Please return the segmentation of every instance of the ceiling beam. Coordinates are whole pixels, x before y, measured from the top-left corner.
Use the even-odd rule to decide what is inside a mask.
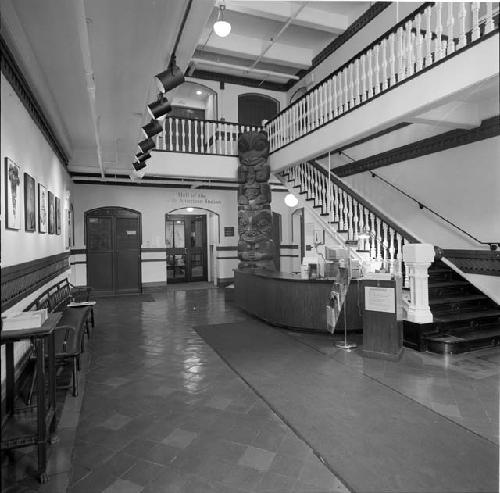
[[[247,2],[243,2],[235,0],[226,0],[226,10],[283,22],[293,15],[296,8],[296,2],[267,2],[261,1]],[[304,9],[300,13],[291,23],[318,30],[339,34],[346,30],[349,24],[348,16],[315,8],[306,4]]]
[[[415,115],[410,116],[407,120],[410,122],[430,125],[454,129],[454,128],[469,129],[477,127],[481,124],[478,105],[473,103],[457,102],[451,102],[434,109]]]

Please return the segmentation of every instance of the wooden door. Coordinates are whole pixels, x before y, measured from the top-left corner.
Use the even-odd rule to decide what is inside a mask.
[[[279,103],[275,98],[260,94],[251,93],[249,94],[243,94],[238,96],[238,121],[242,124],[257,126],[261,126],[264,119],[265,120],[270,120],[276,116],[279,112]]]
[[[86,212],[87,276],[87,284],[101,294],[137,293],[142,291],[141,278],[141,216],[138,212],[118,207],[107,207]]]
[[[167,272],[167,282],[186,282],[207,280],[207,252],[206,215],[166,215],[166,222]]]

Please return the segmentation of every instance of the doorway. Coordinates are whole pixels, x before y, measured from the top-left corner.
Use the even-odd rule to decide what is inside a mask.
[[[165,226],[166,236],[167,282],[176,282],[207,281],[207,226],[206,215],[177,215],[167,214]]]
[[[87,285],[101,294],[119,294],[138,293],[142,292],[141,275],[141,214],[134,210],[118,207],[105,207],[85,212],[85,231],[87,250]]]
[[[276,116],[279,112],[279,101],[269,96],[253,93],[246,94],[242,94],[238,96],[238,121],[242,124],[262,127],[264,120],[270,120]]]

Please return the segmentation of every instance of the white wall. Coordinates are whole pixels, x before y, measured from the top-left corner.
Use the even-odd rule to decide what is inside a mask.
[[[463,146],[373,170],[379,175],[482,241],[500,241],[500,168],[498,164],[500,153],[500,136]],[[403,227],[423,241],[443,248],[468,249],[488,248],[479,245],[418,206],[368,173],[361,173],[343,179],[346,183]]]
[[[1,267],[6,267],[61,253],[66,249],[66,193],[71,187],[71,181],[63,166],[26,110],[11,86],[2,73],[0,82],[1,88],[1,131],[0,135],[1,145],[1,194]],[[26,232],[24,217],[24,176],[21,176],[21,193],[18,202],[21,224],[20,230],[6,229],[5,192],[5,162],[6,156],[21,167],[21,175],[26,172],[35,179],[36,201],[36,232]],[[38,182],[43,185],[61,199],[61,210],[62,222],[61,235],[38,234]],[[7,314],[22,311],[46,286],[44,286],[3,313]],[[30,344],[23,342],[15,345],[14,354],[17,363]],[[5,377],[4,356],[4,348],[2,346],[2,383]],[[66,274],[51,281],[51,285],[61,279]]]
[[[216,91],[218,95],[218,119],[224,118],[227,122],[238,123],[238,96],[242,94],[251,93],[263,94],[274,98],[278,100],[280,104],[280,111],[285,108],[287,103],[286,92],[275,91],[232,84],[224,83],[224,89],[220,89],[220,83],[215,81],[197,79],[189,77],[187,80],[206,85]]]

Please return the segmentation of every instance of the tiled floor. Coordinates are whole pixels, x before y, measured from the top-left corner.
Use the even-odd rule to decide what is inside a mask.
[[[306,444],[219,357],[193,330],[194,326],[232,322],[249,318],[224,299],[223,289],[184,290],[179,286],[174,290],[153,294],[154,302],[127,297],[100,299],[96,312],[97,326],[91,341],[90,359],[86,365],[84,394],[77,399],[68,396],[59,425],[59,443],[52,448],[50,484],[40,487],[32,477],[30,466],[18,466],[8,482],[2,478],[2,491],[28,492],[33,491],[64,492],[218,493],[269,492],[322,493],[347,490]],[[298,344],[306,344],[398,392],[475,432],[498,443],[498,350],[490,350],[449,360],[408,350],[400,363],[364,359],[357,352],[347,353],[333,349],[330,337],[289,333]],[[74,450],[70,461],[69,452],[74,442]],[[31,460],[29,453],[24,460],[25,465]]]

